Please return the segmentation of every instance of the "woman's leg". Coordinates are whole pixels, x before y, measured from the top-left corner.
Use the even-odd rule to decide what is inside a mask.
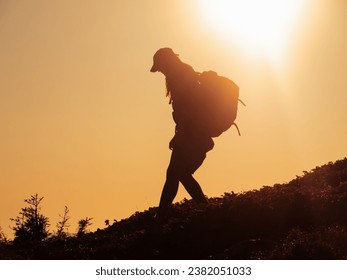
[[[196,146],[197,147],[192,147],[185,153],[185,157],[186,167],[182,169],[180,169],[179,180],[184,186],[187,191],[190,195],[197,203],[201,203],[206,204],[207,200],[198,182],[194,179],[193,174],[202,164],[206,156],[205,151],[200,149]]]
[[[167,178],[163,188],[157,213],[156,217],[158,221],[163,221],[167,215],[167,213],[177,193],[178,189],[179,181],[173,178]]]
[[[207,200],[199,184],[194,178],[192,175],[193,174],[185,174],[187,175],[182,175],[180,178],[180,180],[184,186],[187,191],[194,200],[198,203],[202,204],[206,204],[207,202]]]
[[[166,175],[166,179],[162,192],[158,209],[156,217],[159,222],[160,220],[160,222],[164,220],[171,205],[176,195],[177,195],[179,184],[177,165],[177,157],[175,152],[172,152],[170,163],[168,167]]]

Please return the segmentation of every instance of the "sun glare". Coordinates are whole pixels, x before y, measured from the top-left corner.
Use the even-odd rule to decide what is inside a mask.
[[[202,16],[207,25],[214,29],[220,36],[236,45],[249,55],[264,55],[275,62],[282,56],[284,51],[299,20],[304,6],[305,0],[204,0],[198,2],[200,7]]]

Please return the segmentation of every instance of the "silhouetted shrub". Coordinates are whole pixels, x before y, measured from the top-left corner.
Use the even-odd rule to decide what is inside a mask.
[[[41,209],[40,204],[44,197],[40,197],[36,194],[30,197],[29,199],[25,199],[24,202],[30,206],[22,208],[20,214],[15,218],[10,218],[11,221],[15,222],[15,226],[11,228],[15,231],[15,237],[14,242],[42,241],[44,239],[48,237],[49,233],[48,229],[49,225],[49,219],[40,213]]]
[[[70,225],[68,223],[69,218],[70,220],[70,216],[68,216],[69,210],[67,206],[65,206],[64,210],[64,214],[62,215],[58,215],[62,218],[61,219],[56,225],[57,229],[56,237],[60,238],[68,236],[67,235],[67,229]]]
[[[7,243],[8,241],[7,237],[6,236],[1,227],[0,228],[0,243]]]
[[[94,218],[89,218],[87,217],[84,219],[79,220],[78,225],[77,237],[78,236],[82,236],[87,233],[87,230],[88,226],[92,225],[92,223],[90,221]]]

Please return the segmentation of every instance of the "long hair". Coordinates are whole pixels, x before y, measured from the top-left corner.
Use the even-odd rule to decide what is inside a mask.
[[[169,97],[169,104],[173,103],[172,102],[172,100],[171,93],[170,84],[167,77],[166,77],[165,81],[166,89],[166,97]]]
[[[178,59],[175,63],[171,65],[170,70],[170,74],[166,74],[165,78],[166,90],[166,97],[169,97],[169,104],[171,104],[174,98],[175,92],[175,88],[177,91],[177,85],[184,85],[185,90],[192,89],[192,87],[198,83],[198,73],[196,73],[192,66],[182,62],[182,61]]]

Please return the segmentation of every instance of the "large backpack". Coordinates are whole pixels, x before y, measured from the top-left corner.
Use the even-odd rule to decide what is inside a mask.
[[[235,125],[240,136],[240,132],[235,122],[236,117],[237,117],[238,101],[244,104],[239,98],[239,87],[231,80],[225,77],[219,75],[213,71],[206,71],[199,74],[199,78],[200,88],[198,94],[197,101],[200,108],[199,121],[202,126],[204,131],[211,137],[217,137],[227,130],[233,125]]]

